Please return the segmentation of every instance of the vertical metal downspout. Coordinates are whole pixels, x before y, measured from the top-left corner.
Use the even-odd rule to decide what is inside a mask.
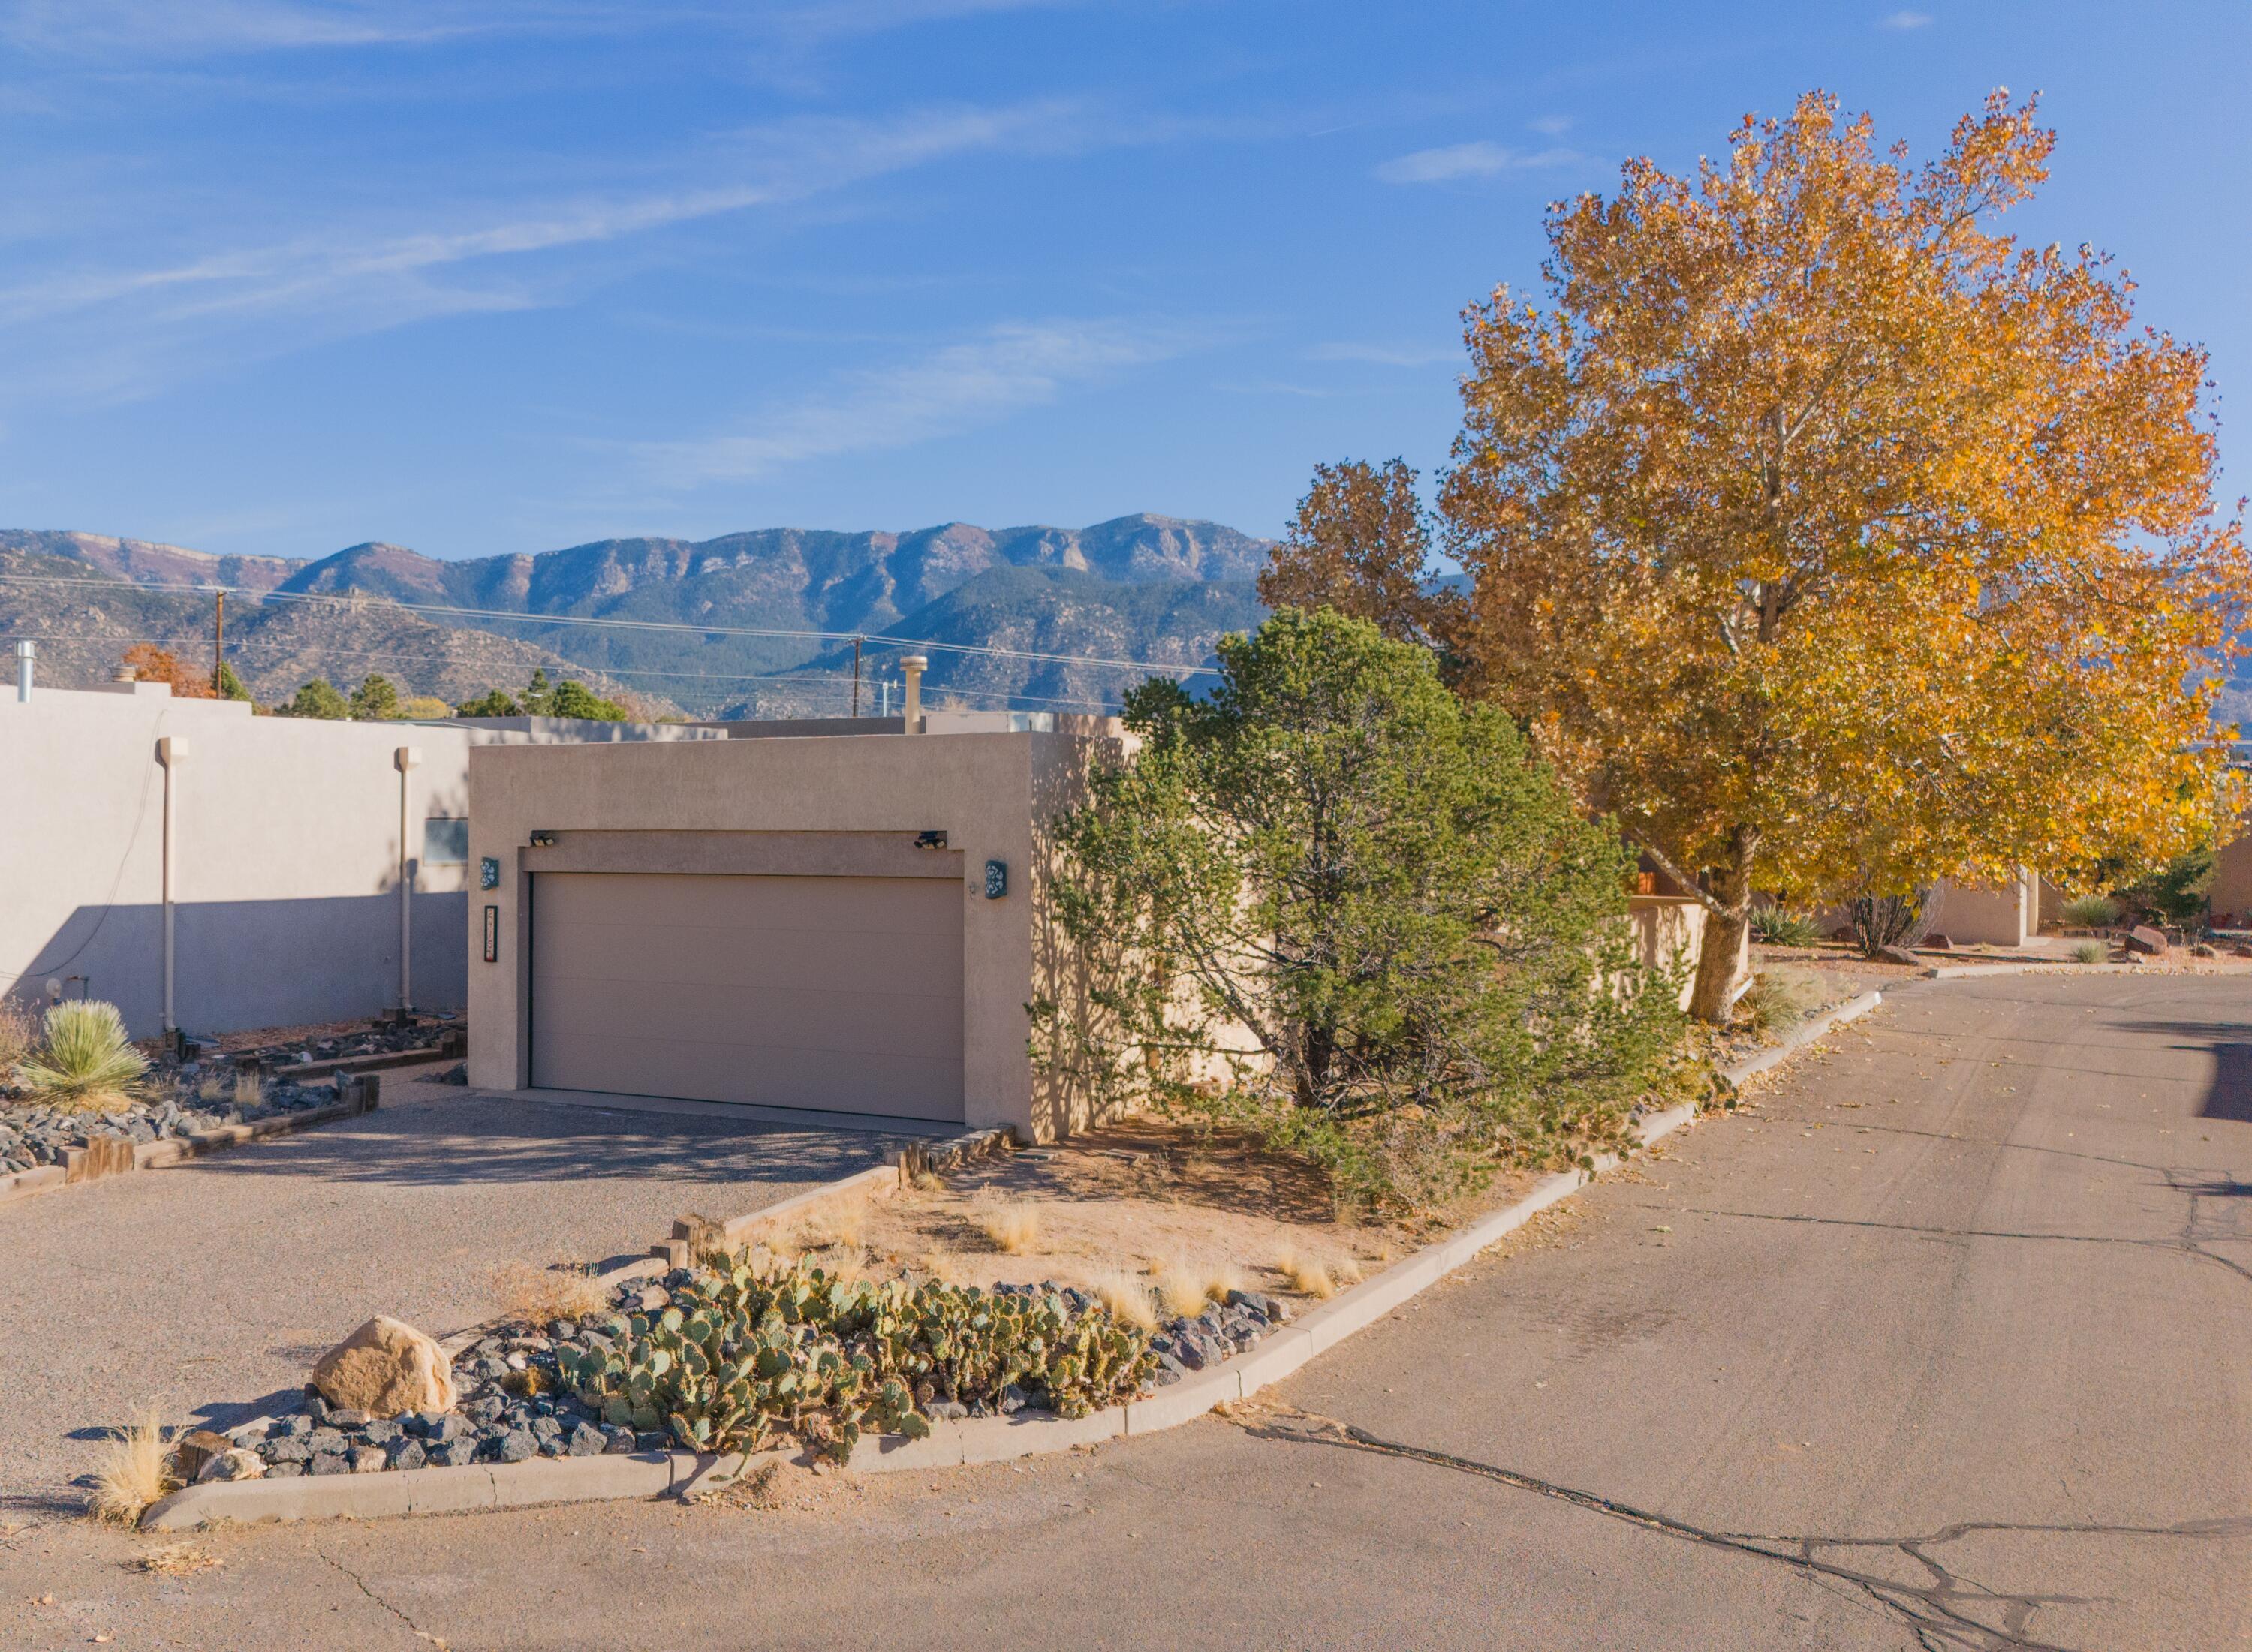
[[[421,763],[422,754],[419,748],[401,746],[394,752],[394,765],[400,774],[400,808],[399,870],[400,947],[399,1010],[402,1017],[412,1013],[411,965],[411,934],[413,884],[416,863],[410,851],[411,770]]]
[[[164,736],[157,740],[157,757],[165,772],[162,806],[161,892],[162,897],[162,1000],[163,1030],[167,1038],[176,1035],[178,1029],[175,1004],[176,961],[175,924],[177,847],[176,791],[178,765],[190,755],[189,741],[179,736]]]

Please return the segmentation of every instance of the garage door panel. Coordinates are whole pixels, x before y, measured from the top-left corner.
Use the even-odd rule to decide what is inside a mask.
[[[601,1029],[598,1036],[634,1039],[676,1039],[714,1045],[790,1046],[849,1053],[858,1049],[959,1059],[962,1049],[961,1004],[956,994],[886,995],[879,1012],[818,988],[767,989],[758,994],[760,1014],[747,1017],[742,993],[734,988],[701,983],[672,984],[635,982],[558,981],[548,978],[537,1015],[553,1018],[559,1036],[583,1028]]]
[[[952,879],[574,873],[538,874],[532,890],[532,1083],[546,1086],[956,1121],[963,1115],[962,884]]]
[[[812,986],[836,992],[913,991],[917,982],[937,982],[931,989],[959,996],[949,976],[958,968],[960,938],[896,932],[862,936],[857,943],[830,930],[762,927],[751,938],[739,928],[602,922],[573,926],[570,953],[549,960],[549,978],[606,982],[648,982],[682,987],[700,982],[741,989]]]
[[[802,1109],[834,1093],[838,1057],[830,1052],[708,1045],[688,1040],[580,1039],[562,1034],[551,1057],[573,1074],[567,1085],[541,1077],[544,1086],[603,1093],[671,1096]],[[959,1100],[942,1100],[959,1092],[959,1065],[921,1059],[861,1052],[853,1069],[863,1093],[851,1110],[827,1102],[813,1110],[872,1112],[892,1116],[953,1121],[960,1118]],[[706,1079],[716,1065],[740,1064],[752,1060],[730,1093],[712,1094]]]

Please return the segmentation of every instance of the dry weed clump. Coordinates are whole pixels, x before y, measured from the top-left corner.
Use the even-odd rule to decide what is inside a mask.
[[[142,1572],[169,1578],[179,1578],[221,1567],[226,1564],[223,1558],[212,1553],[192,1539],[167,1544],[138,1557],[135,1564]]]
[[[1231,1290],[1241,1289],[1241,1276],[1231,1265],[1218,1261],[1171,1257],[1159,1261],[1152,1269],[1157,1297],[1168,1316],[1188,1317],[1199,1314],[1209,1302],[1224,1301]]]
[[[143,1414],[108,1443],[94,1472],[94,1486],[89,1499],[89,1512],[99,1521],[129,1528],[136,1524],[143,1511],[174,1487],[168,1472],[170,1453],[159,1413],[153,1401]]]
[[[1037,1246],[1041,1222],[1037,1207],[1023,1200],[1006,1200],[988,1190],[982,1190],[972,1204],[970,1215],[977,1228],[992,1245],[1004,1253],[1013,1255],[1025,1253]]]
[[[1331,1298],[1339,1288],[1335,1266],[1327,1260],[1287,1246],[1277,1254],[1275,1267],[1294,1291],[1322,1300]]]
[[[1157,1329],[1157,1317],[1146,1281],[1122,1269],[1103,1273],[1092,1281],[1089,1289],[1105,1308],[1116,1318],[1148,1332]]]
[[[797,1229],[795,1237],[799,1249],[810,1250],[836,1247],[856,1249],[865,1246],[869,1217],[865,1200],[846,1200],[810,1218]]]
[[[491,1281],[492,1294],[507,1318],[541,1326],[558,1319],[575,1320],[599,1315],[610,1308],[609,1288],[584,1267],[569,1263],[543,1268],[518,1261],[495,1269]]]
[[[26,1008],[13,1001],[0,1001],[0,1079],[9,1078],[17,1064],[30,1054],[37,1038],[37,1023]]]

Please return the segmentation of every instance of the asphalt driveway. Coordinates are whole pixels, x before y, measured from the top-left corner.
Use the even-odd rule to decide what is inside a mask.
[[[386,1073],[379,1111],[162,1170],[56,1190],[0,1206],[0,1521],[75,1506],[66,1482],[87,1470],[104,1432],[156,1401],[167,1419],[230,1426],[301,1383],[312,1359],[371,1315],[382,1311],[441,1336],[494,1312],[489,1281],[497,1266],[642,1254],[687,1211],[733,1217],[876,1163],[899,1144],[879,1136],[483,1098],[460,1086],[426,1082],[424,1067]]]
[[[48,1520],[0,1540],[0,1600],[41,1602],[0,1621],[0,1646],[268,1647],[631,1649],[960,1646],[1771,1649],[2225,1649],[2252,1639],[2252,1017],[2242,984],[2206,977],[2046,977],[1912,989],[1742,1114],[1701,1123],[1663,1156],[1602,1184],[1511,1254],[1490,1257],[1308,1368],[1245,1414],[1063,1457],[923,1476],[817,1481],[771,1510],[601,1504],[465,1518],[211,1533],[198,1541],[224,1566],[173,1579],[132,1569],[150,1543]]]

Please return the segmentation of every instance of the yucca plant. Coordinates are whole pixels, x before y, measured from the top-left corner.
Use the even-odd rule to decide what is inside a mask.
[[[45,1014],[39,1054],[17,1064],[16,1083],[46,1104],[70,1110],[92,1110],[131,1098],[148,1066],[147,1059],[130,1043],[117,1006],[101,1001],[76,1000],[52,1005]]]
[[[2063,913],[2067,923],[2078,927],[2103,929],[2116,925],[2123,910],[2118,902],[2098,892],[2077,896],[2064,906]]]

